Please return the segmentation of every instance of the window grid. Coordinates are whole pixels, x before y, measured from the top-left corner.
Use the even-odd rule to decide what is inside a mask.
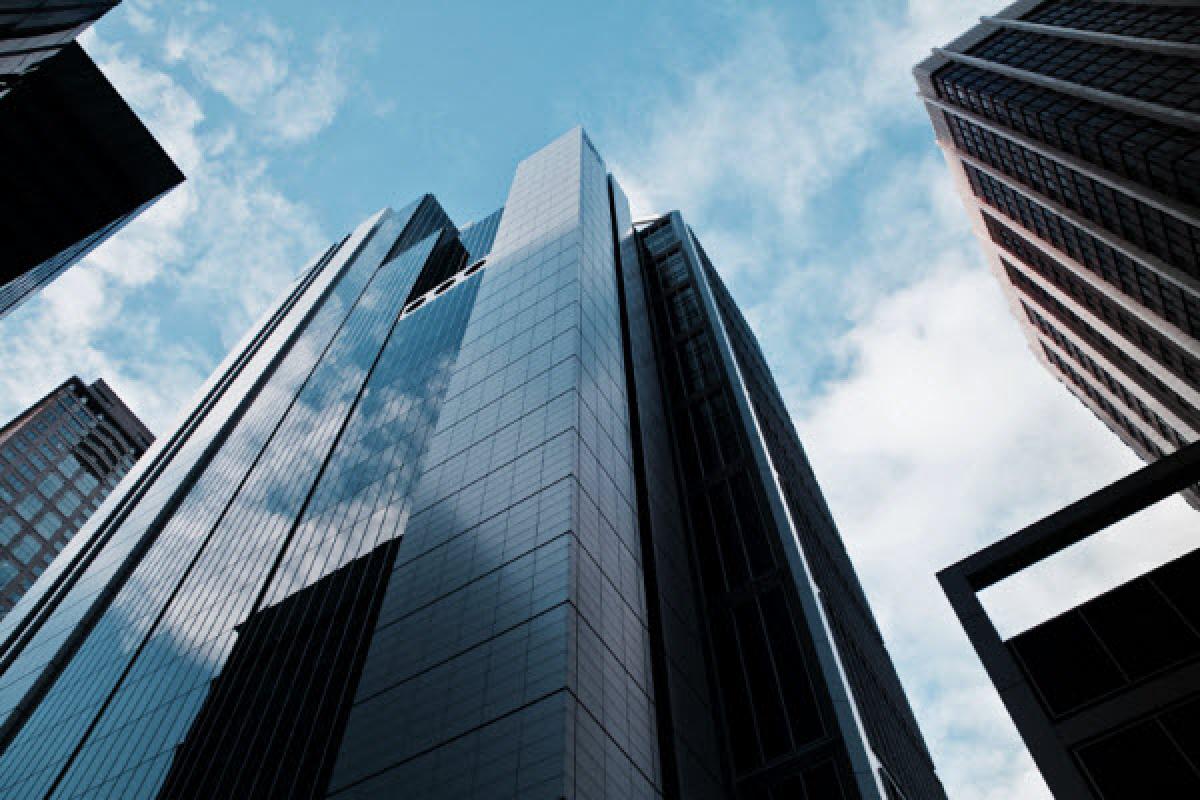
[[[1106,281],[1138,300],[1143,306],[1192,335],[1200,331],[1200,300],[1187,291],[1054,213],[1044,208],[972,165],[964,163],[963,166],[975,195],[1025,229],[1037,235]]]
[[[1158,378],[1073,313],[1039,286],[1010,264],[1002,261],[1009,278],[1023,294],[1097,350],[1101,352],[1129,378],[1142,385],[1143,390],[1153,395],[1186,422],[1200,428],[1200,414]],[[1155,415],[1153,419],[1145,418],[1167,439],[1177,443],[1184,440]]]
[[[1196,70],[1194,59],[1139,50],[1130,50],[1088,42],[1020,31],[1001,30],[966,51],[972,56],[1081,85],[1186,111],[1200,111],[1200,71]]]
[[[958,147],[1027,187],[1059,203],[1125,240],[1190,274],[1200,276],[1200,231],[1176,217],[1159,210],[1042,155],[956,116],[947,114],[952,136]]]
[[[1127,36],[1165,41],[1200,43],[1200,9],[1192,7],[1156,7],[1152,5],[1114,2],[1097,2],[1093,0],[1054,0],[1040,6],[1023,17],[1024,21],[1073,29],[1104,32]]]
[[[979,115],[992,122],[1092,163],[1188,204],[1200,205],[1200,140],[1190,131],[1038,86],[970,65],[951,63],[934,72],[933,81],[939,99]]]
[[[1105,321],[1139,347],[1193,387],[1200,390],[1200,361],[1173,341],[1124,309],[1103,292],[1096,290],[1088,283],[1029,243],[986,212],[984,218],[993,242],[1017,258],[1089,310]]]

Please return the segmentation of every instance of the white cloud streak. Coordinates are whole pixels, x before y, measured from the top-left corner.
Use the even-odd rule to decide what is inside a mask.
[[[185,181],[4,321],[5,334],[0,343],[0,416],[12,416],[73,373],[87,380],[102,376],[156,432],[163,433],[221,355],[318,250],[329,243],[313,211],[287,197],[272,183],[259,129],[247,138],[238,122],[215,122],[206,112],[207,96],[188,87],[180,74],[208,68],[190,61],[194,54],[185,50],[168,66],[108,41],[92,30],[81,39],[86,49],[187,177]],[[336,111],[337,103],[327,106],[320,122],[272,117],[272,136],[294,140],[311,136]],[[153,37],[161,27],[154,2],[134,3],[136,28]],[[303,72],[276,83],[264,101],[267,107],[291,90],[289,81],[305,79]]]
[[[620,120],[601,133],[615,156],[614,169],[641,212],[681,208],[743,306],[770,360],[885,635],[951,798],[1002,799],[1050,797],[935,581],[937,570],[1140,466],[1137,458],[1036,362],[983,260],[940,154],[912,142],[933,140],[909,70],[932,47],[951,39],[992,8],[952,0],[858,1],[824,5],[820,23],[830,33],[813,45],[792,46],[786,21],[774,15],[750,16],[710,68],[679,72],[677,87],[645,104],[653,112],[632,125]],[[1182,551],[1194,512],[1173,499],[1102,543],[999,586],[984,598],[1007,632],[1016,632]],[[827,205],[847,209],[845,219],[831,218]]]

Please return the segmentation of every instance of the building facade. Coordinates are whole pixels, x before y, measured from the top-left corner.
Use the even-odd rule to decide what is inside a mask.
[[[938,576],[950,603],[1054,797],[1100,800],[1200,797],[1200,617],[1195,588],[1200,580],[1200,549],[1184,555],[1019,634],[1003,640],[979,598],[980,592],[1101,532],[1200,480],[1200,443],[1194,443],[943,569]]]
[[[503,209],[460,230],[430,195],[399,211],[382,210],[316,260],[213,375],[176,431],[161,439],[0,626],[0,794],[7,797],[649,798],[943,798],[943,791],[859,584],[755,340],[700,246],[677,212],[633,224],[623,195],[584,132],[576,128],[519,164]]]
[[[153,441],[153,436],[101,379],[88,386],[74,376],[0,429],[0,615],[7,613],[71,539]]]
[[[1178,1],[1094,2],[1086,0],[1023,1],[984,21],[922,63],[914,70],[924,103],[984,249],[1036,356],[1074,395],[1146,461],[1151,461],[1195,441],[1200,427],[1200,121],[1200,5]]]
[[[0,319],[42,288],[182,181],[184,176],[74,38],[117,3],[106,0],[66,3],[40,0],[0,5],[0,153],[5,167],[0,172],[0,196],[21,199],[7,204],[0,218],[0,238],[4,243],[4,256],[0,263]]]

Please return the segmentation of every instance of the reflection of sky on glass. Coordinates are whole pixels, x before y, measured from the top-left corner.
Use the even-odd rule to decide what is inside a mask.
[[[202,666],[211,673],[232,646],[233,630],[256,597],[284,533],[288,530],[397,313],[406,293],[437,238],[431,236],[376,274],[375,270],[406,220],[397,216],[386,219],[269,380],[267,386],[206,469],[110,607],[2,758],[12,767],[3,773],[19,780],[28,765],[37,764],[46,770],[26,783],[27,791],[46,784],[90,715],[73,713],[103,700],[145,633],[155,628],[96,731],[75,763],[82,775],[89,751],[103,752],[109,735],[130,736],[121,720],[137,725],[159,724],[161,720],[126,710],[156,692],[173,697],[195,685],[196,669]],[[99,578],[114,566],[107,551],[92,568]],[[160,621],[155,617],[168,596],[172,601]],[[76,588],[76,595],[95,588],[85,581]],[[43,734],[52,728],[59,734],[51,744]],[[178,660],[191,665],[181,671],[172,665]],[[182,585],[176,585],[184,568],[187,572]],[[187,714],[182,704],[171,714]],[[326,356],[313,367],[315,354]],[[132,737],[149,745],[149,737]],[[29,648],[23,658],[38,655]]]

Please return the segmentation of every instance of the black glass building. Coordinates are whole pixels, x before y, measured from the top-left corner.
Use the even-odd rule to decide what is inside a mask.
[[[382,210],[316,260],[216,371],[176,431],[159,440],[109,501],[0,625],[0,795],[9,798],[77,797],[596,798],[943,798],[944,794],[870,610],[755,340],[692,233],[676,213],[633,224],[624,197],[583,131],[575,129],[520,163],[503,209],[459,230],[430,195],[399,211]]]
[[[152,435],[102,379],[86,385],[77,377],[72,377],[0,429],[0,615],[7,613],[70,540],[154,440]]]
[[[920,91],[979,238],[1036,356],[1073,394],[1146,461],[1152,461],[1198,439],[1200,419],[1200,5],[1179,1],[1095,2],[1088,0],[1022,1],[978,25],[919,65],[915,72]]]
[[[41,66],[74,42],[80,34],[106,13],[118,4],[119,0],[16,0],[5,0],[0,6],[0,98],[25,78],[36,73]]]
[[[109,1],[71,2],[32,0],[25,2],[0,2],[0,195],[7,199],[0,217],[0,318],[37,292],[183,180],[183,175],[102,73],[73,38],[117,3]]]

